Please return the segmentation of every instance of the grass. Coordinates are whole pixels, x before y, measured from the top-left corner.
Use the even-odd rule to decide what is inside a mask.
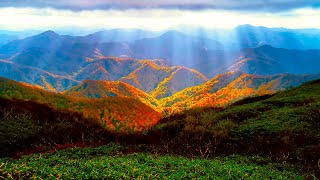
[[[14,179],[54,179],[58,178],[65,179],[137,179],[303,179],[300,173],[291,167],[283,165],[271,163],[270,160],[258,157],[229,156],[212,159],[204,159],[198,158],[190,159],[185,157],[165,155],[161,156],[144,153],[127,153],[124,147],[116,144],[112,144],[95,148],[72,148],[48,154],[35,154],[16,160],[7,158],[5,159],[0,159],[0,170],[1,178]]]
[[[223,109],[209,109],[190,111],[186,113],[169,117],[158,125],[150,129],[148,133],[153,135],[158,134],[162,147],[172,154],[177,154],[190,157],[198,156],[207,157],[211,157],[234,154],[242,154],[248,156],[252,156],[257,155],[272,158],[274,162],[289,162],[297,165],[301,167],[312,176],[320,177],[320,171],[319,167],[320,155],[320,81],[315,81],[305,84],[299,87],[280,92],[272,96],[248,98]]]

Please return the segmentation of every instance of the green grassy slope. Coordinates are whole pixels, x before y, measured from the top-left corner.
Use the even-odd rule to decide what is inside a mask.
[[[209,179],[213,178],[218,179],[302,179],[302,176],[292,168],[287,167],[283,165],[270,163],[269,160],[257,157],[250,158],[238,156],[234,156],[209,160],[202,159],[198,158],[192,159],[181,157],[165,155],[166,156],[159,156],[143,153],[125,153],[125,148],[117,145],[110,145],[96,148],[88,148],[84,149],[78,148],[69,149],[49,154],[36,154],[24,157],[18,160],[6,159],[0,159],[1,168],[0,171],[0,177],[4,178],[25,179],[35,178],[44,179],[67,179],[71,178],[80,179],[187,179],[200,178]]]
[[[164,119],[156,126],[149,130],[150,136],[159,137],[158,140],[162,142],[158,151],[166,151],[176,154],[207,157],[229,154],[259,155],[271,157],[276,161],[297,163],[303,165],[307,171],[314,172],[319,174],[320,148],[320,79],[292,89],[280,92],[274,95],[245,99],[235,104],[224,109],[196,109]]]

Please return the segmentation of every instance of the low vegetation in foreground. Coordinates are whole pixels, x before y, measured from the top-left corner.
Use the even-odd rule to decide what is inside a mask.
[[[55,178],[68,179],[72,178],[79,179],[159,179],[190,179],[194,178],[211,179],[213,178],[218,179],[302,179],[302,176],[293,168],[286,165],[273,163],[268,159],[257,157],[230,156],[212,159],[190,158],[168,155],[158,155],[147,153],[131,153],[126,148],[119,145],[112,144],[95,148],[73,148],[46,154],[35,154],[23,157],[17,160],[11,159],[0,159],[0,178],[17,179],[57,179]]]

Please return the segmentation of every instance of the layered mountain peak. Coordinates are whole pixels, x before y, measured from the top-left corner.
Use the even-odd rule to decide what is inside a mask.
[[[256,49],[262,50],[267,49],[275,49],[273,50],[278,49],[280,48],[271,47],[273,46],[266,44],[264,44],[260,46]]]
[[[47,30],[49,31],[46,31],[38,35],[39,36],[45,36],[55,38],[59,36],[60,35],[55,32],[51,30]]]
[[[269,29],[268,28],[263,26],[255,26],[248,24],[242,24],[244,25],[240,25],[235,28],[235,30],[250,31],[265,30]]]
[[[58,42],[64,40],[63,36],[61,36],[55,32],[51,30],[49,30],[40,34],[30,37],[23,39],[22,42],[18,42],[19,44],[23,44],[27,47],[26,48],[29,46],[44,48],[48,47],[52,47],[50,45]],[[46,45],[44,44],[47,43],[47,46],[41,46],[42,44]],[[46,48],[48,49],[50,48]]]
[[[92,43],[97,42],[101,43],[112,42],[131,42],[140,39],[146,38],[153,37],[156,35],[158,35],[158,33],[150,31],[148,31],[137,29],[122,29],[118,28],[116,29],[112,29],[99,31],[88,35],[83,37],[83,41],[85,42]]]
[[[178,31],[172,30],[166,32],[159,37],[161,37],[165,39],[169,39],[173,40],[172,39],[174,40],[174,38],[187,38],[188,36]]]

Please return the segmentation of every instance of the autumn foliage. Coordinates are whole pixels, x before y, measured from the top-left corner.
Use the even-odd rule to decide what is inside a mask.
[[[157,122],[161,118],[161,114],[139,100],[126,97],[112,97],[96,98],[74,97],[67,96],[59,93],[48,92],[37,87],[27,86],[1,77],[0,82],[0,96],[9,99],[22,99],[29,102],[31,100],[39,103],[48,104],[48,105],[58,109],[82,113],[85,118],[90,118],[94,119],[105,127],[115,130],[124,130],[129,129],[140,130],[151,126]]]

